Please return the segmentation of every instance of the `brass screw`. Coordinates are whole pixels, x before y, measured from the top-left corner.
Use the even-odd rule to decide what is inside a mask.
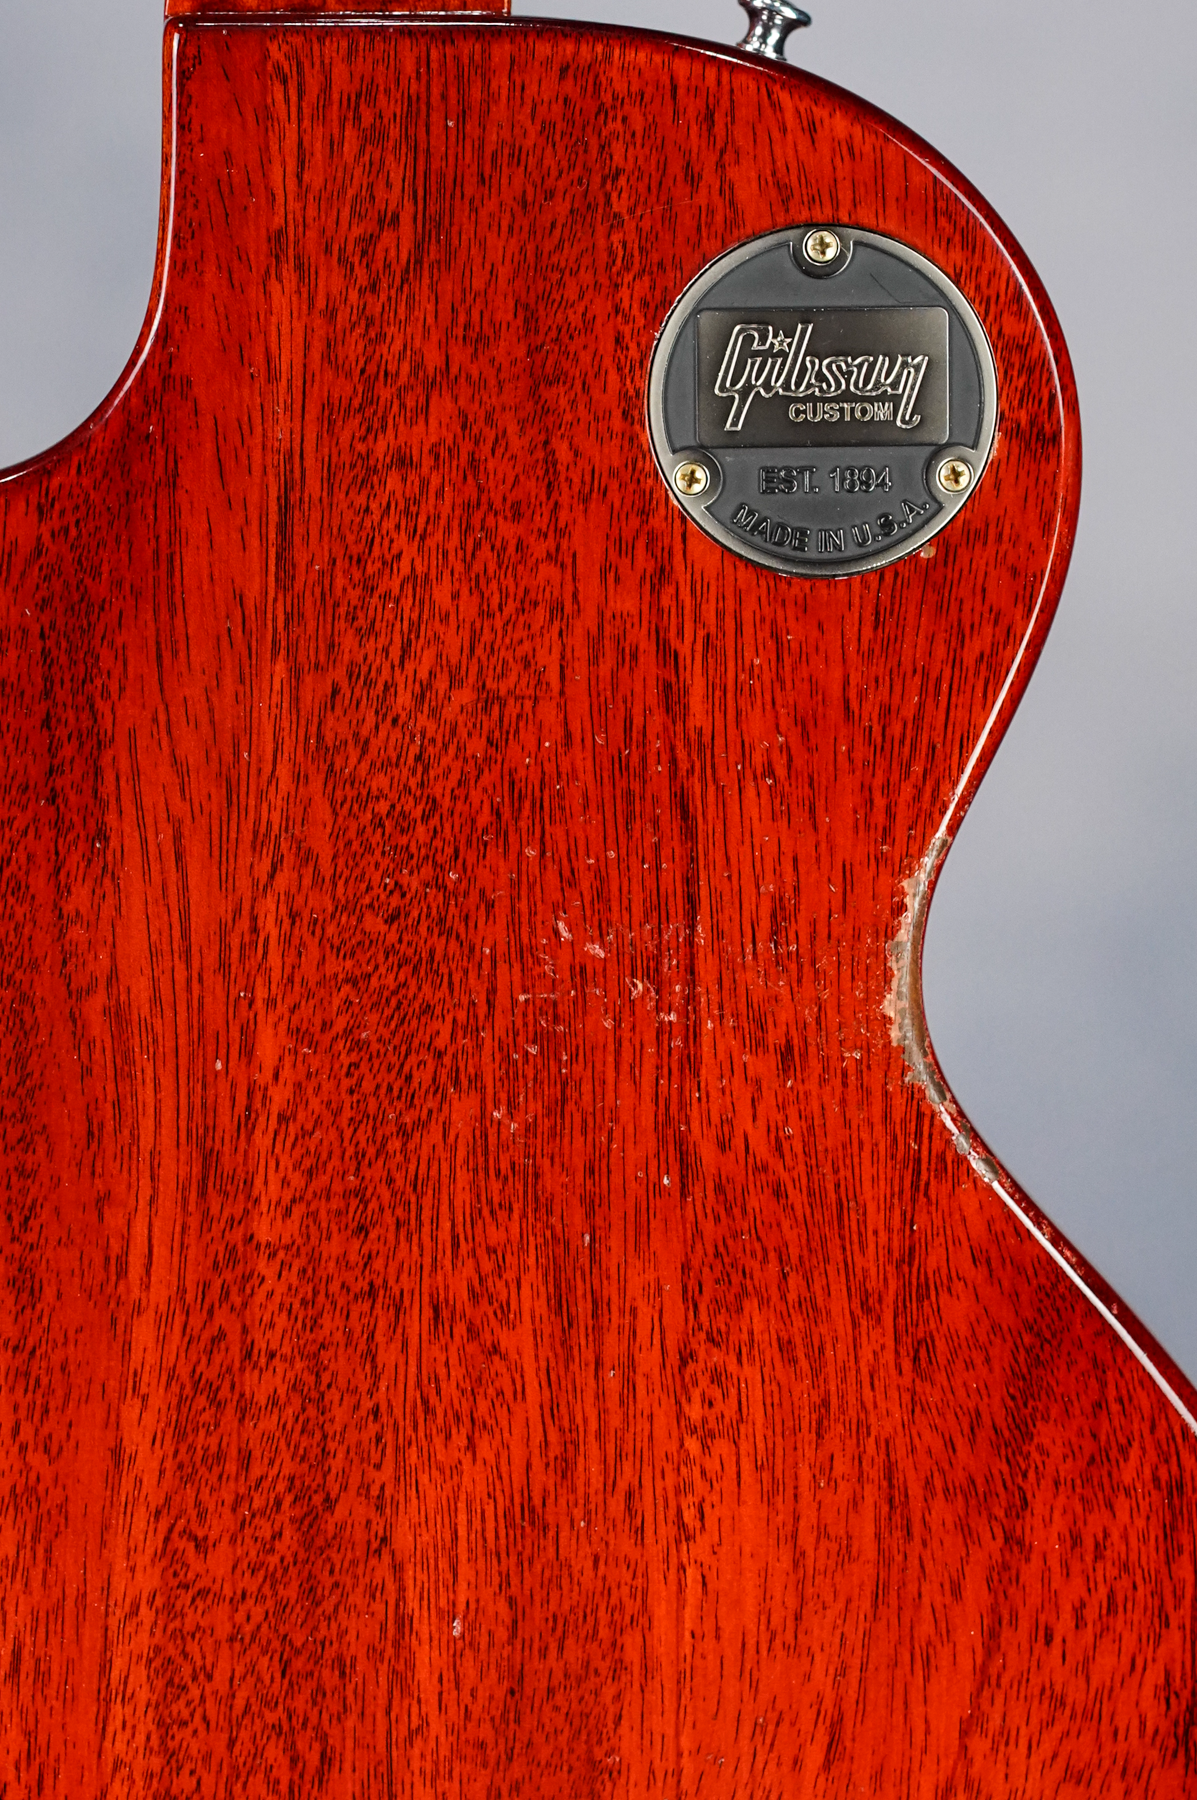
[[[972,482],[973,472],[969,464],[961,459],[949,458],[942,463],[937,472],[937,480],[943,490],[952,494],[959,494],[966,490]]]
[[[818,229],[809,233],[804,241],[803,250],[808,260],[817,264],[824,265],[833,261],[840,255],[841,243],[836,233],[827,229]]]
[[[690,461],[682,464],[675,470],[673,478],[675,486],[683,495],[692,496],[702,493],[709,485],[710,477],[707,468],[699,462]]]

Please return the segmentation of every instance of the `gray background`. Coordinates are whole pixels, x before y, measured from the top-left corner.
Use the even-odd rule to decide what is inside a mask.
[[[951,1084],[976,1126],[1043,1207],[1126,1297],[1191,1375],[1197,1375],[1197,1199],[1192,1146],[1197,960],[1192,919],[1197,870],[1194,569],[1195,183],[1197,8],[1171,0],[1051,0],[813,0],[816,24],[791,40],[790,58],[884,106],[925,136],[975,180],[1022,241],[1052,294],[1075,360],[1086,429],[1087,479],[1078,546],[1060,615],[1026,700],[952,852],[930,916],[925,995],[933,1039]],[[34,453],[82,420],[112,385],[136,337],[149,293],[157,216],[160,0],[0,0],[0,465]],[[744,25],[732,0],[544,1],[534,8],[733,41]]]

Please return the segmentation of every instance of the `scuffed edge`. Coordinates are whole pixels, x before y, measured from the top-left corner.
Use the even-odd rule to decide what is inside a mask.
[[[955,1148],[1076,1286],[1136,1358],[1196,1437],[1197,1418],[1134,1336],[1090,1284],[1076,1264],[1080,1260],[1062,1235],[1057,1243],[1030,1213],[1018,1193],[1007,1186],[997,1164],[979,1141],[943,1081],[930,1048],[923,1006],[921,979],[921,955],[927,913],[938,870],[951,841],[947,831],[941,828],[917,872],[903,884],[907,905],[896,936],[887,947],[892,979],[882,1010],[889,1019],[892,1043],[903,1051],[907,1082],[922,1088],[940,1124],[950,1133]]]

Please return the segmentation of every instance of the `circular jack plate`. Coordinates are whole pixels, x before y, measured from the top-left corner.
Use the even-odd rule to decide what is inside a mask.
[[[756,238],[716,259],[688,286],[667,318],[653,355],[649,384],[649,427],[656,459],[677,504],[723,546],[773,570],[812,577],[841,577],[881,567],[917,549],[946,525],[977,488],[992,447],[997,415],[996,371],[990,346],[976,314],[954,284],[925,257],[890,238],[839,223],[812,222]]]

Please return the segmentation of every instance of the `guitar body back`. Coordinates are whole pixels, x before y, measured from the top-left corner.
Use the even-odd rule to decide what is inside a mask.
[[[1077,407],[1053,316],[1016,246],[965,183],[893,121],[797,71],[683,42],[546,25],[224,20],[171,26],[162,254],[149,322],[119,391],[66,445],[1,481],[5,1233],[3,1770],[13,1795],[698,1800],[937,1800],[1197,1794],[1194,1393],[977,1144],[945,1091],[922,1033],[917,946],[933,872],[1029,675],[1062,582],[1078,497]],[[979,315],[998,369],[998,437],[977,492],[924,552],[845,581],[792,578],[730,553],[687,519],[655,465],[644,418],[652,346],[680,292],[717,255],[757,234],[826,219],[897,238],[945,271]]]

